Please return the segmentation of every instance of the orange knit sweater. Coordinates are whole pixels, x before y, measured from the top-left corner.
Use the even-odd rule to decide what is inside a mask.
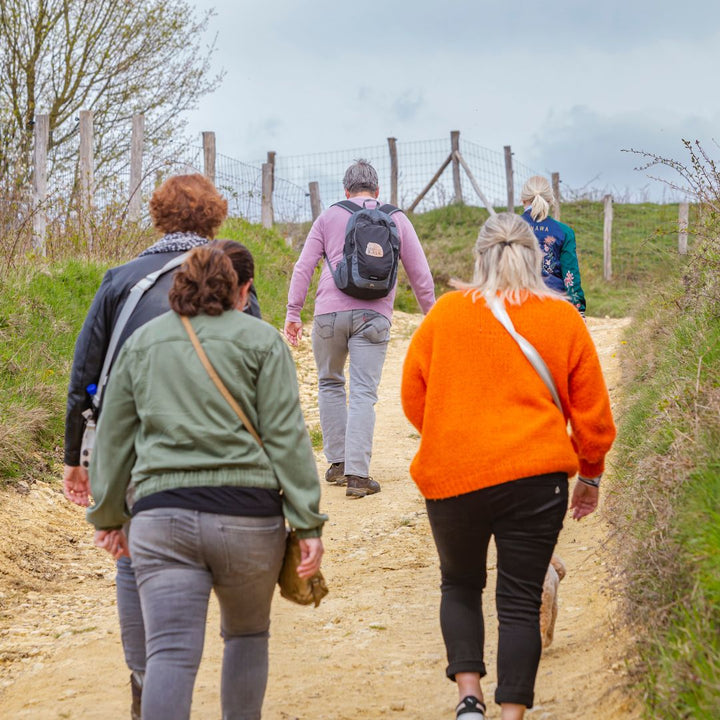
[[[521,305],[505,304],[517,331],[535,346],[553,375],[564,410],[564,418],[554,404],[550,392],[513,339],[492,314],[481,297],[473,303],[471,297],[457,290],[441,297],[413,335],[404,365],[401,395],[404,413],[421,434],[420,446],[409,471],[424,496],[429,499],[447,498],[528,476],[557,472],[595,477],[604,470],[604,459],[616,435],[608,395],[594,344],[578,311],[564,300],[530,298]],[[567,420],[573,433],[568,435]]]

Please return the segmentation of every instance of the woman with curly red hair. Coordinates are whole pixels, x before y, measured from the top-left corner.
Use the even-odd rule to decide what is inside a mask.
[[[224,645],[221,691],[223,719],[259,720],[267,680],[270,607],[285,548],[285,518],[300,538],[302,558],[297,574],[309,578],[319,569],[323,550],[320,534],[326,517],[319,512],[320,488],[312,447],[302,415],[294,361],[280,334],[271,325],[242,313],[252,278],[252,258],[246,248],[227,240],[194,249],[176,274],[169,298],[171,310],[141,327],[123,346],[107,390],[90,467],[94,504],[87,517],[108,542],[126,550],[122,528],[132,514],[129,549],[141,599],[148,655],[140,717],[156,720],[188,720],[193,687],[202,654],[209,597],[213,589],[219,602]],[[248,416],[262,446],[240,420],[206,370],[183,323],[188,323],[230,395]],[[131,512],[126,508],[126,493],[131,484],[135,495]]]
[[[211,181],[204,176],[197,174],[170,176],[153,194],[149,206],[154,226],[165,234],[161,240],[142,254],[158,252],[157,247],[173,243],[189,245],[198,239],[192,246],[202,245],[214,238],[227,215],[227,202],[219,193]],[[184,251],[192,248],[183,246]]]
[[[131,261],[108,270],[96,294],[76,343],[68,391],[65,432],[65,451],[63,484],[66,497],[77,505],[88,506],[90,499],[87,468],[81,464],[81,446],[86,414],[93,405],[88,389],[98,383],[114,329],[132,287],[149,274],[155,273],[187,251],[207,244],[217,233],[227,214],[227,203],[210,180],[198,173],[170,177],[156,189],[150,202],[150,211],[155,227],[164,236]],[[132,565],[128,557],[117,556],[117,602],[123,648],[127,665],[131,672],[132,707],[131,718],[139,720],[143,680],[146,663],[144,624]],[[126,341],[138,328],[169,309],[168,296],[174,273],[168,270],[143,295],[129,318],[120,337],[111,361]],[[260,309],[251,284],[246,312],[260,318]],[[248,275],[241,261],[235,271],[250,279],[254,275],[251,268]],[[237,252],[228,253],[234,266]],[[106,404],[104,399],[98,411],[101,415]]]

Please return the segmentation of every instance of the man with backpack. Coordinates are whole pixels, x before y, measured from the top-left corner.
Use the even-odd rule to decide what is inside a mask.
[[[325,258],[316,293],[312,339],[318,375],[318,402],[325,455],[329,465],[325,475],[327,482],[346,487],[346,496],[360,498],[380,491],[380,484],[369,475],[378,388],[389,340],[398,264],[401,260],[422,312],[426,314],[435,302],[433,281],[425,255],[410,220],[396,207],[378,202],[379,186],[376,170],[365,160],[358,160],[346,170],[343,181],[347,200],[335,204],[322,213],[313,224],[294,269],[290,284],[284,333],[291,344],[296,347],[302,336],[301,313],[315,268],[321,259]],[[346,390],[344,370],[349,355],[349,396]]]

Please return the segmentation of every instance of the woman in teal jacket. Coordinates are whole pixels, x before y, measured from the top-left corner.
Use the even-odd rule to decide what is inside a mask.
[[[169,299],[172,310],[141,327],[123,345],[108,385],[89,472],[94,503],[86,516],[96,528],[96,543],[118,556],[129,551],[121,528],[132,513],[129,549],[137,578],[146,631],[147,665],[142,698],[142,717],[157,720],[189,719],[194,681],[202,653],[209,595],[213,588],[219,600],[224,648],[221,694],[225,720],[259,720],[267,680],[269,610],[285,548],[285,519],[298,533],[303,557],[298,572],[306,578],[318,571],[323,551],[320,535],[326,517],[319,512],[320,489],[313,452],[300,406],[294,361],[280,334],[269,324],[241,312],[246,303],[253,273],[252,255],[237,243],[225,241],[194,249],[175,277]],[[211,363],[260,436],[261,448],[207,375],[179,316],[187,316]],[[238,273],[227,254],[246,253],[244,268]],[[134,496],[131,510],[125,498]]]
[[[524,207],[523,219],[531,225],[543,254],[542,274],[546,285],[566,295],[584,317],[586,308],[585,297],[581,285],[580,273],[577,256],[575,234],[572,228],[550,217],[549,213],[550,207],[554,200],[553,190],[548,180],[542,176],[533,176],[525,183],[520,196]]]

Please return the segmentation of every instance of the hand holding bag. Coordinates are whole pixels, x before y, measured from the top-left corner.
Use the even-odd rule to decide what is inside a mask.
[[[300,542],[295,532],[291,530],[287,538],[286,549],[278,581],[282,597],[302,605],[314,604],[316,608],[329,591],[322,573],[319,571],[309,578],[301,578],[296,571],[301,561],[301,553]]]
[[[324,577],[319,569],[311,578],[302,578],[297,574],[297,569],[301,561],[301,551],[298,537],[294,531],[290,531],[287,535],[285,552],[278,580],[282,597],[299,604],[306,605],[313,603],[316,608],[324,596],[329,593]],[[208,358],[187,316],[179,316],[199,357],[208,374],[225,399],[239,417],[245,427],[259,445],[263,447],[262,441],[249,419],[223,383]]]

